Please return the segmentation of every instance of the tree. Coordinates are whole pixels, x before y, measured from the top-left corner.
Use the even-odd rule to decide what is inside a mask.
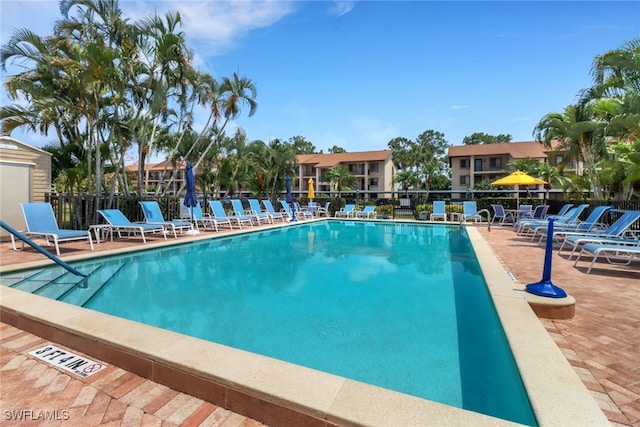
[[[296,154],[311,154],[316,153],[316,148],[311,142],[307,141],[304,137],[300,136],[294,136],[289,139],[289,142],[295,149]]]
[[[442,133],[432,130],[427,130],[418,136],[414,142],[404,137],[398,137],[391,140],[388,144],[389,148],[393,150],[393,160],[400,173],[402,171],[413,171],[418,177],[427,192],[429,191],[433,182],[447,180],[448,170],[448,164],[446,160],[446,152],[448,144]]]
[[[354,175],[350,172],[346,166],[341,165],[325,170],[323,180],[328,181],[334,186],[338,193],[338,197],[341,197],[342,190],[349,190],[352,185],[353,187],[356,183],[356,179]]]
[[[408,190],[420,184],[420,175],[414,170],[405,169],[407,170],[402,170],[397,173],[393,180],[394,183],[399,183],[402,189],[405,193],[405,197],[408,198]]]
[[[526,173],[530,175],[535,175],[541,162],[539,160],[529,157],[525,158],[521,158],[510,161],[506,164],[505,169],[511,173],[519,170]]]
[[[496,143],[506,143],[511,142],[512,138],[511,134],[500,134],[495,136],[481,132],[477,132],[463,138],[463,145],[493,144]]]
[[[335,145],[327,150],[331,154],[346,153],[347,151],[343,148],[339,146]]]

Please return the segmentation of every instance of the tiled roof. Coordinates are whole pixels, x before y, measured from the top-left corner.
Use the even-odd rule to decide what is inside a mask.
[[[297,160],[300,165],[311,164],[318,168],[330,168],[342,163],[346,163],[370,161],[383,161],[389,158],[393,154],[393,150],[380,150],[376,151],[369,151],[345,153],[325,154],[311,154],[297,155]]]
[[[532,158],[543,158],[547,157],[547,153],[551,151],[559,144],[553,140],[552,145],[552,149],[549,149],[537,141],[527,141],[525,142],[520,142],[489,144],[465,145],[454,145],[449,147],[448,156],[453,157],[479,156],[494,155],[501,155],[508,154],[514,159],[531,157]]]

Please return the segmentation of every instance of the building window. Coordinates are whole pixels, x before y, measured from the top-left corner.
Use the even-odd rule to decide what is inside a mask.
[[[375,162],[370,164],[370,172],[373,173],[377,173],[379,171],[379,167],[377,162]]]
[[[561,155],[556,155],[555,158],[555,165],[559,165],[562,164],[563,160],[563,156]]]
[[[460,185],[470,185],[470,176],[468,175],[464,175],[460,176]]]
[[[500,158],[490,158],[490,162],[489,160],[490,166],[492,168],[501,168],[502,166],[502,159]]]
[[[470,159],[460,159],[460,168],[464,169],[468,169],[470,166]]]
[[[378,186],[378,178],[373,178],[369,179],[369,185],[372,186]]]

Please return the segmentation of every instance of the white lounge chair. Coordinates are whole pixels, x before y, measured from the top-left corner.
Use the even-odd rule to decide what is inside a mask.
[[[335,217],[350,218],[354,216],[355,204],[346,204],[345,206],[338,211],[336,211],[334,215]]]
[[[607,262],[613,265],[628,265],[635,259],[640,259],[640,240],[634,245],[592,243],[588,243],[584,245],[574,264],[575,268],[583,255],[588,254],[594,255],[586,273],[590,273],[596,261],[601,255],[605,256]]]
[[[107,228],[112,242],[114,232],[117,232],[119,237],[122,237],[122,232],[131,233],[139,233],[144,243],[146,243],[145,233],[162,233],[166,241],[166,233],[163,233],[164,227],[159,224],[137,223],[133,223],[118,209],[103,209],[97,211],[105,220],[108,226]],[[100,230],[96,227],[96,234]]]
[[[361,210],[356,212],[355,214],[356,218],[360,218],[373,219],[377,218],[377,214],[375,210],[375,206],[366,206]]]
[[[55,246],[56,254],[60,255],[59,243],[62,242],[80,240],[88,240],[91,250],[94,250],[93,242],[90,231],[86,230],[59,229],[52,207],[49,203],[21,203],[26,229],[23,233],[26,237],[36,237],[43,238],[49,245],[51,240]],[[16,249],[14,237],[11,234],[13,249]],[[24,241],[21,245],[24,246]]]

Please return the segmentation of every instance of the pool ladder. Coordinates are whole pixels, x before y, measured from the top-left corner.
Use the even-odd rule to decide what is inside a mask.
[[[481,216],[480,214],[484,212],[487,216],[487,226],[489,233],[491,230],[491,214],[488,209],[482,209],[476,212],[481,218]],[[459,224],[463,224],[465,220],[461,219]]]

